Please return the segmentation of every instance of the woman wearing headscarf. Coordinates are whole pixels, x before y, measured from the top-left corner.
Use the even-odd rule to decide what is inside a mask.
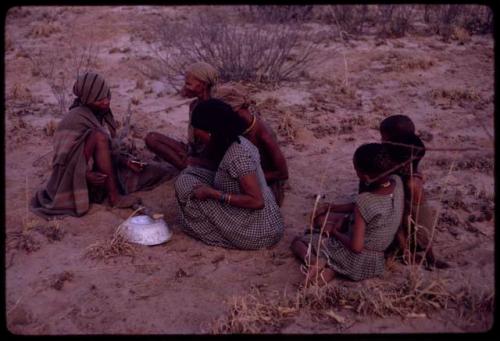
[[[180,210],[180,218],[183,231],[207,244],[229,248],[244,249],[258,249],[273,245],[281,239],[284,229],[283,220],[272,193],[266,183],[264,173],[260,165],[260,157],[257,148],[248,140],[240,135],[246,128],[245,122],[224,102],[213,98],[198,104],[193,111],[192,122],[195,134],[200,130],[211,135],[210,141],[207,147],[209,157],[217,166],[215,172],[205,168],[189,166],[180,174],[175,184],[176,196]]]
[[[173,165],[179,170],[183,169],[190,163],[195,163],[208,167],[212,166],[203,162],[203,149],[208,141],[208,135],[201,132],[195,137],[191,123],[192,111],[200,101],[206,100],[212,97],[214,89],[218,82],[219,78],[218,72],[214,67],[207,63],[203,62],[197,62],[186,68],[185,75],[185,83],[180,95],[190,98],[196,98],[190,103],[189,110],[189,117],[187,135],[187,144],[169,137],[160,133],[154,132],[148,133],[145,139],[146,146],[159,157]]]
[[[81,216],[89,210],[90,202],[102,202],[106,195],[112,207],[126,208],[140,202],[139,198],[126,195],[122,195],[116,173],[117,161],[113,157],[110,144],[110,138],[115,135],[117,126],[110,108],[111,93],[109,85],[101,75],[92,72],[88,72],[77,77],[73,87],[73,92],[76,98],[69,111],[58,125],[54,135],[54,156],[52,162],[52,173],[45,188],[37,192],[32,201],[32,208],[34,212],[45,218],[55,215],[66,215]],[[127,159],[120,159],[120,163],[136,172],[140,172],[142,167]]]
[[[230,105],[246,124],[246,128],[242,135],[254,144],[258,148],[261,159],[261,163],[265,176],[267,184],[271,189],[278,205],[281,206],[284,199],[284,188],[285,182],[288,178],[288,170],[286,160],[278,144],[276,135],[270,126],[263,120],[261,116],[256,110],[245,90],[240,84],[225,84],[217,87],[214,97],[221,100]]]

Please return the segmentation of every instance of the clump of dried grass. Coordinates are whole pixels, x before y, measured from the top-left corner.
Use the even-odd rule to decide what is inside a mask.
[[[425,316],[441,309],[446,309],[449,303],[456,299],[448,289],[448,282],[442,278],[425,279],[419,271],[410,271],[402,281],[366,281],[362,283],[344,283],[340,281],[335,281],[324,287],[312,286],[304,287],[298,291],[294,297],[282,295],[277,299],[269,298],[259,294],[251,294],[243,296],[234,297],[230,300],[228,313],[215,320],[212,325],[212,333],[249,333],[278,332],[288,322],[302,313],[320,320],[326,319],[331,323],[340,327],[346,327],[351,320],[350,316],[366,317],[375,315],[382,318],[393,316],[409,317],[418,315]],[[474,304],[476,308],[488,307],[489,298]]]
[[[296,137],[298,128],[296,126],[291,117],[291,113],[287,111],[282,115],[282,118],[278,126],[277,131],[280,135],[286,138],[287,142],[294,141]]]
[[[488,320],[492,318],[492,313],[495,308],[495,295],[493,291],[489,292],[484,290],[479,292],[472,290],[469,282],[468,284],[464,285],[453,295],[452,300],[457,309],[457,313],[461,323],[468,327],[476,326],[478,322],[486,324]]]
[[[8,245],[13,247],[18,250],[23,250],[27,253],[35,252],[41,248],[40,243],[36,240],[34,238],[30,230],[23,229],[22,231],[18,231],[9,233],[9,238],[7,242]]]
[[[44,131],[46,135],[50,137],[54,135],[55,131],[57,128],[57,124],[54,120],[50,120],[46,125],[44,128]]]
[[[431,91],[431,96],[433,100],[440,99],[446,99],[450,101],[450,103],[456,101],[477,101],[481,100],[481,96],[475,91],[471,89],[435,89]]]
[[[236,296],[231,298],[229,304],[229,313],[225,316],[220,317],[213,322],[212,327],[212,333],[217,334],[247,333],[253,334],[265,332],[270,330],[277,331],[282,327],[285,321],[296,314],[298,310],[289,301],[274,303],[267,302],[258,292],[244,296]]]
[[[50,286],[56,290],[60,291],[63,287],[66,281],[70,282],[73,280],[74,276],[75,275],[71,272],[69,271],[65,271],[61,273],[54,276],[51,282]]]
[[[95,260],[107,260],[119,256],[129,256],[133,257],[135,254],[135,246],[129,243],[122,234],[122,230],[123,224],[127,221],[137,213],[143,209],[143,207],[140,207],[133,212],[128,218],[117,227],[114,233],[112,238],[110,240],[98,241],[90,245],[86,249],[85,257]]]
[[[61,228],[60,222],[57,220],[51,220],[48,225],[41,225],[36,228],[36,230],[45,236],[46,236],[48,241],[50,242],[57,241],[61,241],[66,233],[66,232],[62,226]]]
[[[31,37],[35,38],[46,37],[50,37],[52,34],[61,32],[62,30],[60,24],[56,22],[46,21],[41,21],[43,22],[39,22],[35,23],[29,35]]]
[[[471,40],[471,37],[469,31],[468,32],[465,28],[459,27],[454,27],[453,30],[451,37],[452,40],[457,40],[460,45],[463,45]]]
[[[123,236],[118,234],[114,236],[111,240],[105,241],[99,241],[87,247],[87,250],[85,256],[91,259],[96,260],[106,260],[114,257],[121,256],[135,256],[135,247],[126,241]]]

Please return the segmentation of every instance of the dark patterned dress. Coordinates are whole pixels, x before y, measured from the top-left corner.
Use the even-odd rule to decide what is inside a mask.
[[[210,245],[239,249],[257,249],[273,245],[281,239],[284,229],[283,220],[273,195],[266,183],[263,171],[260,165],[260,159],[258,150],[251,142],[240,136],[241,143],[235,142],[229,147],[215,173],[206,169],[195,167],[188,167],[181,173],[175,183],[176,196],[180,210],[180,219],[183,230],[189,235]],[[191,197],[193,188],[201,184],[209,185],[220,191],[227,193],[241,194],[239,178],[251,173],[255,173],[262,191],[265,204],[263,209],[250,209],[236,207],[213,199],[199,200]]]
[[[364,246],[362,252],[358,253],[353,252],[347,248],[344,244],[333,237],[328,239],[323,237],[321,241],[321,256],[327,258],[328,266],[336,272],[357,281],[368,278],[378,276],[383,274],[385,261],[384,252],[393,240],[402,220],[404,201],[403,183],[400,177],[392,174],[391,178],[396,184],[392,193],[385,195],[366,192],[359,194],[357,199],[356,204],[366,224]],[[305,235],[302,239],[307,242],[312,241],[312,249],[316,251],[319,239],[319,234]],[[348,233],[352,234],[352,218]]]

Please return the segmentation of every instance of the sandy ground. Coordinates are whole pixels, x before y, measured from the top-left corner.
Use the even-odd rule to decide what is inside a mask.
[[[406,114],[414,120],[418,132],[428,147],[448,149],[428,152],[421,166],[428,179],[426,185],[431,202],[442,209],[435,237],[435,249],[440,256],[452,265],[448,270],[420,271],[424,278],[445,281],[448,290],[472,298],[494,296],[494,277],[493,76],[493,39],[489,36],[474,36],[462,46],[457,41],[443,42],[438,36],[415,36],[381,41],[370,36],[340,44],[327,34],[316,35],[317,61],[298,82],[283,83],[278,87],[252,87],[255,100],[263,116],[277,132],[289,166],[290,178],[282,211],[287,226],[283,239],[272,248],[254,252],[229,250],[207,246],[183,234],[176,224],[176,206],[172,180],[148,192],[138,193],[146,204],[163,215],[175,234],[168,243],[154,247],[136,246],[132,256],[123,255],[104,260],[86,257],[90,245],[111,240],[115,229],[131,212],[95,204],[83,218],[67,217],[47,222],[28,212],[27,202],[49,177],[52,145],[51,130],[63,116],[55,114],[58,104],[43,77],[34,71],[26,55],[41,47],[68,48],[70,41],[78,46],[92,39],[98,49],[98,70],[112,83],[112,107],[118,120],[123,120],[128,103],[134,97],[132,121],[135,140],[139,149],[143,147],[141,140],[152,129],[184,140],[189,105],[164,83],[146,78],[133,67],[147,54],[146,43],[136,37],[134,29],[160,11],[179,14],[185,21],[188,8],[162,8],[140,7],[52,8],[17,8],[9,11],[6,18],[5,85],[6,110],[5,115],[5,232],[5,310],[8,331],[17,334],[186,334],[210,333],[229,312],[231,299],[257,293],[270,306],[276,293],[296,295],[303,280],[299,265],[289,250],[290,241],[306,228],[317,193],[337,202],[351,200],[356,193],[357,181],[351,162],[352,153],[360,144],[379,140],[378,123],[390,114]],[[459,313],[466,308],[450,304],[425,313],[398,315],[363,315],[340,305],[335,311],[353,323],[319,317],[304,309],[293,314],[277,327],[264,325],[259,331],[278,333],[402,333],[486,331],[492,326],[493,311],[471,309],[466,315]],[[331,284],[364,287],[377,283],[394,283],[409,270],[400,263],[388,266],[385,277],[354,284],[340,278]],[[310,30],[329,30],[319,24],[310,24]],[[454,151],[449,148],[477,148],[471,151]],[[74,24],[75,32],[71,37],[66,28]]]

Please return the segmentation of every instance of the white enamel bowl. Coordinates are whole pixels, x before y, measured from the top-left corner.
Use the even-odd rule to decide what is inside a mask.
[[[139,215],[131,218],[122,224],[122,232],[124,237],[130,242],[145,245],[156,245],[164,243],[171,239],[172,233],[163,219],[153,219],[146,215]]]

